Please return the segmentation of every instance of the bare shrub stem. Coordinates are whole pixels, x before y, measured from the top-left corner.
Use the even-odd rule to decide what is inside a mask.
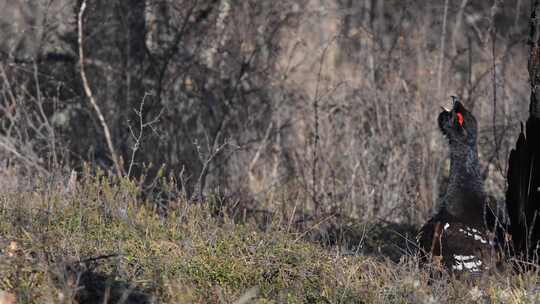
[[[132,127],[129,123],[128,125],[131,135],[135,142],[133,147],[128,170],[127,175],[129,177],[131,176],[132,170],[135,163],[135,157],[137,152],[140,148],[141,143],[143,135],[144,129],[148,127],[152,129],[155,133],[157,131],[153,127],[159,120],[163,112],[163,108],[156,117],[149,121],[145,121],[143,115],[143,108],[148,94],[145,94],[142,99],[139,109],[134,109],[136,115],[137,115],[139,126],[139,131],[137,135]]]
[[[208,146],[209,153],[206,158],[203,155],[199,146],[196,144],[199,157],[203,165],[197,183],[198,190],[197,191],[197,199],[201,203],[204,199],[204,191],[206,184],[206,178],[210,165],[214,159],[229,143],[226,142],[218,146],[218,142],[221,135],[220,131],[216,136],[212,147]]]

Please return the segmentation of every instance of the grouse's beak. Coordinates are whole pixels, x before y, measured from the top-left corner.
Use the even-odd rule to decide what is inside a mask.
[[[454,109],[456,109],[458,105],[459,99],[457,96],[451,95],[452,101],[452,109],[456,110]]]
[[[441,106],[441,109],[446,112],[451,112],[456,109],[459,101],[459,98],[456,96],[451,95],[452,100],[452,104],[449,106]]]

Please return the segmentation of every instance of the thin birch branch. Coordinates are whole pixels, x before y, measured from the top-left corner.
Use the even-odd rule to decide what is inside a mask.
[[[83,0],[79,11],[78,18],[78,33],[79,55],[80,72],[83,83],[84,90],[92,105],[96,113],[104,132],[106,141],[113,161],[116,173],[119,177],[123,176],[122,169],[116,152],[115,151],[111,135],[109,128],[101,111],[96,101],[89,84],[84,68],[84,62],[83,37],[83,16],[86,9],[86,0]]]
[[[446,37],[447,18],[448,12],[448,0],[445,0],[444,7],[443,22],[442,26],[441,45],[441,49],[438,69],[437,90],[437,92],[438,98],[442,98],[441,92],[442,86],[442,82],[444,63],[444,56]]]

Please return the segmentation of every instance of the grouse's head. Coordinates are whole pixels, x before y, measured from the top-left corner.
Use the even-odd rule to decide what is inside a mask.
[[[472,113],[467,110],[457,99],[458,98],[452,95],[453,101],[452,109],[449,110],[444,108],[438,117],[438,123],[441,130],[451,143],[462,143],[468,145],[475,145],[477,134],[477,123],[475,118]]]

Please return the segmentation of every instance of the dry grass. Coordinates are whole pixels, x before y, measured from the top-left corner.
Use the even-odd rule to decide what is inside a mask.
[[[16,295],[19,303],[103,303],[107,300],[111,303],[245,303],[484,303],[532,303],[539,300],[538,274],[517,275],[502,273],[488,275],[476,280],[457,280],[449,276],[431,281],[428,270],[419,269],[414,255],[404,256],[397,262],[370,254],[350,254],[339,248],[308,241],[300,231],[289,229],[275,221],[263,231],[253,221],[236,222],[225,212],[216,212],[215,203],[188,204],[181,198],[169,202],[171,212],[165,217],[145,207],[138,188],[130,180],[110,180],[99,173],[95,175],[88,174],[69,192],[62,183],[36,182],[32,190],[5,192],[0,195],[0,244],[2,251],[0,258],[0,289]]]

